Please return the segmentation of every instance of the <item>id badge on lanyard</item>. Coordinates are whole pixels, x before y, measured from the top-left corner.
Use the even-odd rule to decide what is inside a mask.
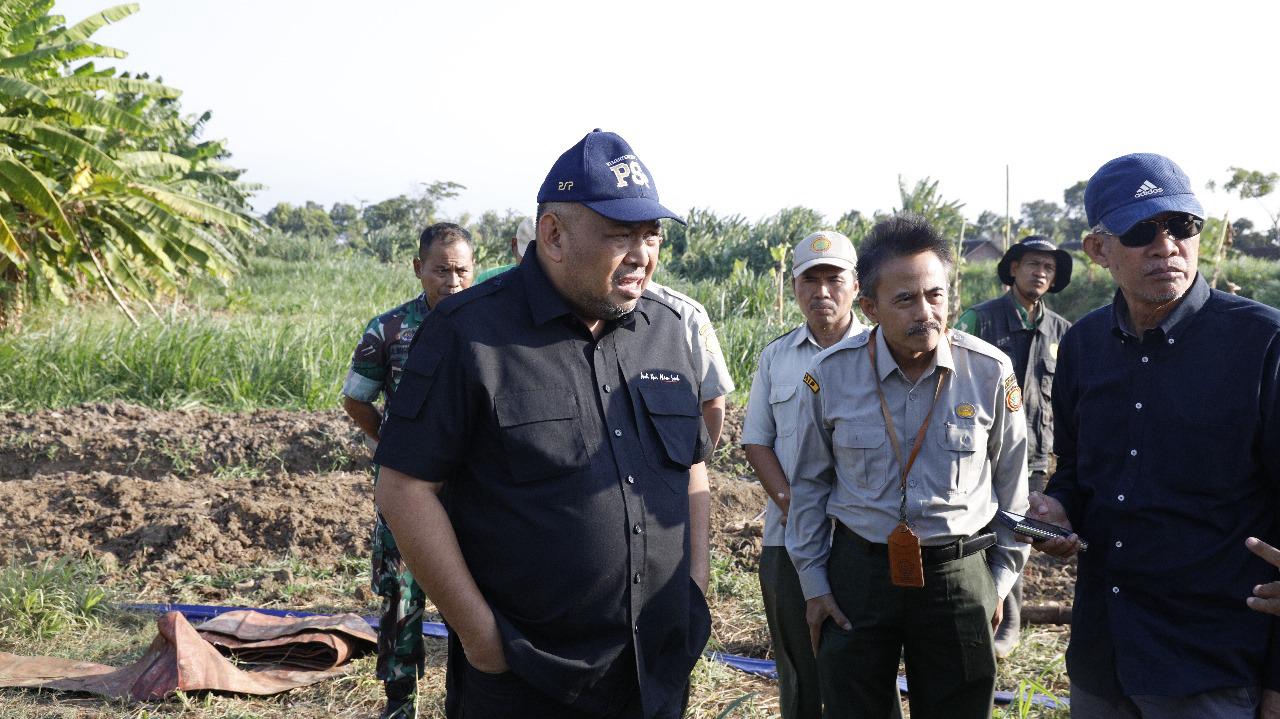
[[[923,565],[919,538],[909,527],[906,514],[906,504],[907,476],[922,447],[927,428],[942,392],[948,373],[942,366],[937,369],[938,376],[933,403],[918,431],[909,457],[904,462],[899,441],[886,400],[884,396],[876,363],[876,348],[875,333],[879,327],[873,329],[869,345],[869,357],[880,403],[888,434],[900,468],[900,489],[899,522],[886,539],[891,580],[895,586],[914,588],[924,587]]]

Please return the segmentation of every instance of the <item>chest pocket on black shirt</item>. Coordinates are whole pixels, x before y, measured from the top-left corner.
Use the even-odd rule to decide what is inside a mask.
[[[702,419],[697,399],[687,388],[669,389],[638,384],[639,393],[643,400],[649,422],[657,435],[660,447],[653,447],[645,442],[645,453],[656,470],[665,475],[675,469],[686,470],[694,463],[700,432],[699,424]],[[687,489],[687,473],[681,472],[682,487],[672,487],[678,490]]]
[[[580,412],[576,395],[568,389],[545,389],[498,395],[494,399],[497,423],[513,481],[519,482],[535,481],[582,470],[589,465],[580,422]]]

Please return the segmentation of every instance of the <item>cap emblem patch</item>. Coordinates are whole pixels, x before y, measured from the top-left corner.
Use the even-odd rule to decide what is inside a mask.
[[[1135,199],[1163,193],[1164,189],[1155,185],[1149,180],[1145,180],[1135,193],[1134,197]]]
[[[820,236],[812,241],[811,246],[812,251],[820,253],[830,250],[832,246],[831,240],[825,236]]]

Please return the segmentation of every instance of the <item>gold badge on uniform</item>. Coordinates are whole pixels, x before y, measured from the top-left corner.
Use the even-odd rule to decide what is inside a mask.
[[[816,379],[810,374],[806,372],[803,377],[803,381],[811,390],[815,394],[819,392],[820,386]]]
[[[973,404],[967,403],[963,403],[956,406],[955,411],[957,417],[969,419],[976,415],[976,408]]]
[[[1022,392],[1018,386],[1015,384],[1007,389],[1005,399],[1008,410],[1012,412],[1018,412],[1022,407]]]

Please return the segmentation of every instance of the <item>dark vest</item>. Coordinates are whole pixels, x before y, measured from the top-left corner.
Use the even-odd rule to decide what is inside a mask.
[[[978,317],[972,334],[996,346],[1010,357],[1022,391],[1028,424],[1028,453],[1029,467],[1032,471],[1047,470],[1049,454],[1053,451],[1053,420],[1051,400],[1058,345],[1071,323],[1040,302],[1043,315],[1036,330],[1026,329],[1023,325],[1012,290],[999,297],[976,305],[972,309]]]

